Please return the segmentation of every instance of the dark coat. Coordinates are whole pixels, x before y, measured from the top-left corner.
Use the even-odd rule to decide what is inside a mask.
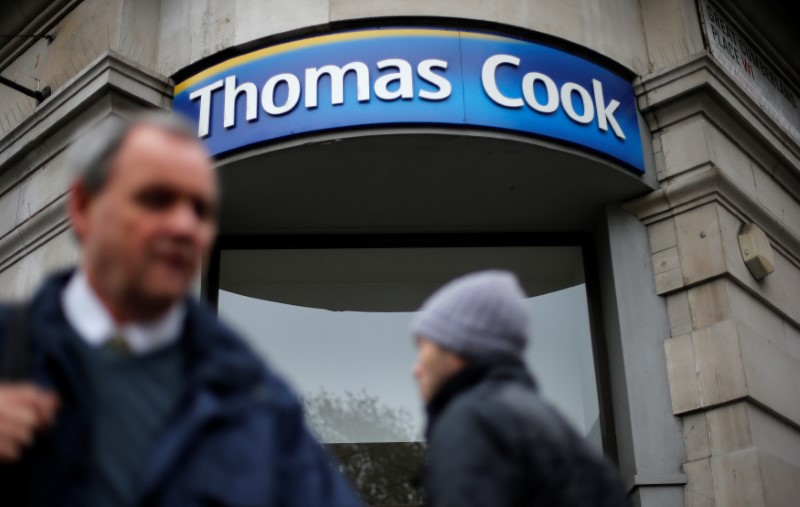
[[[483,364],[473,362],[444,384],[429,405],[429,462],[423,481],[428,507],[524,507],[625,507],[629,503],[616,469],[595,452],[537,392],[532,378],[521,363],[512,362]]]
[[[320,506],[352,507],[360,505],[347,483],[332,467],[325,451],[311,436],[305,425],[300,403],[283,382],[265,366],[233,332],[220,323],[209,310],[190,300],[182,339],[186,342],[190,367],[187,392],[178,412],[156,443],[141,485],[141,506],[249,506],[299,507]],[[80,507],[91,435],[89,386],[77,355],[75,334],[63,315],[60,296],[70,275],[66,273],[49,280],[32,300],[28,311],[27,328],[34,345],[34,381],[59,393],[62,404],[53,430],[39,437],[35,446],[27,452],[20,465],[0,467],[0,505],[12,505]],[[9,332],[10,311],[0,306],[0,351]],[[21,472],[21,477],[9,484],[10,477]]]

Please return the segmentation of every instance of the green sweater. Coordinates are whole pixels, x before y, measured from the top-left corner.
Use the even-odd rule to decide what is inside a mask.
[[[183,393],[185,384],[185,358],[180,342],[146,355],[130,355],[102,347],[92,347],[81,340],[81,354],[92,390],[92,427],[89,474],[86,501],[86,507],[114,506],[118,507],[135,506],[140,492],[139,483],[155,443]]]

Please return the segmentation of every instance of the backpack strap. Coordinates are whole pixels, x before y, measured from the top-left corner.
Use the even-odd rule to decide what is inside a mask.
[[[12,308],[11,324],[9,329],[10,333],[6,338],[0,359],[0,379],[8,381],[19,381],[31,379],[32,374],[32,354],[30,338],[27,332],[27,319],[28,309],[26,304],[21,304]]]

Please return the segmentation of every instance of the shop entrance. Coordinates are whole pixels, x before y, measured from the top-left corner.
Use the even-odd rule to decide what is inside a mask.
[[[424,461],[424,413],[410,372],[415,351],[408,329],[413,313],[434,289],[456,276],[482,269],[506,269],[515,272],[524,285],[532,315],[531,342],[526,357],[544,395],[560,408],[572,425],[597,448],[613,448],[613,431],[605,384],[605,355],[599,330],[590,230],[603,203],[644,187],[638,179],[599,160],[543,145],[502,138],[445,135],[441,133],[382,135],[346,138],[235,156],[220,162],[223,185],[222,233],[205,289],[222,317],[242,331],[256,351],[287,378],[304,400],[309,426],[337,457],[344,471],[369,505],[423,505],[417,481]]]

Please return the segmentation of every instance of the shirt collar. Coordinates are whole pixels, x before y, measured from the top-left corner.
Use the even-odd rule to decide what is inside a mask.
[[[138,355],[152,352],[170,345],[179,339],[181,333],[186,312],[185,302],[175,303],[162,317],[146,322],[135,322],[122,326],[118,325],[89,284],[87,276],[82,270],[77,270],[71,278],[62,294],[62,306],[68,322],[90,346],[100,346],[114,336],[122,336],[133,353]]]

